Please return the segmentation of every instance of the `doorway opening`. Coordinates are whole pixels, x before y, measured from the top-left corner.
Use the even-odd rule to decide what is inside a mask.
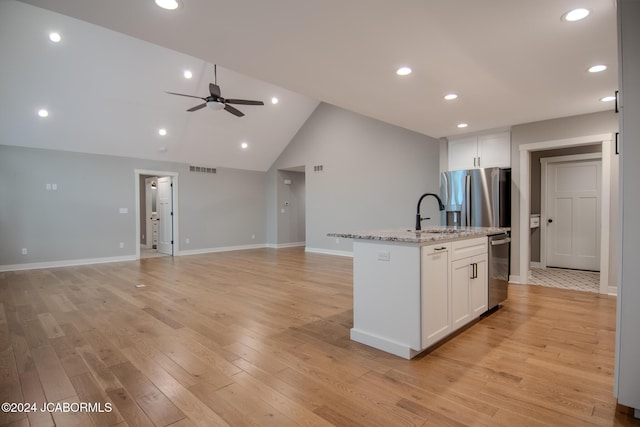
[[[519,266],[520,276],[513,282],[530,283],[531,273],[531,243],[530,228],[532,211],[531,206],[530,192],[531,172],[530,168],[531,156],[533,152],[564,147],[572,147],[596,144],[601,145],[602,169],[600,184],[602,189],[599,213],[600,217],[600,244],[599,255],[600,269],[599,292],[615,294],[616,290],[615,286],[609,286],[610,242],[610,233],[609,229],[610,223],[611,196],[609,190],[611,186],[611,150],[612,134],[607,134],[528,144],[524,144],[519,147],[520,153],[520,199],[519,206],[520,210],[519,227]],[[543,225],[542,219],[539,225]]]
[[[284,169],[277,170],[278,183],[277,188],[278,209],[277,218],[277,247],[280,248],[298,246],[305,246],[306,242],[306,183],[305,166],[300,166]]]
[[[178,253],[178,212],[177,207],[178,185],[178,174],[174,172],[145,170],[135,170],[136,218],[136,241],[140,244],[136,245],[136,259],[166,256],[172,256]]]

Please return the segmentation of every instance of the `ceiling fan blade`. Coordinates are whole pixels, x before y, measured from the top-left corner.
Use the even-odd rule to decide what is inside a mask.
[[[178,93],[170,92],[166,92],[164,93],[175,95],[187,97],[199,99],[205,100],[207,99],[202,97],[190,95]]]
[[[226,105],[226,103],[224,109],[232,114],[236,115],[236,116],[240,117],[244,116],[244,113],[229,105]]]
[[[218,98],[221,96],[221,92],[220,88],[217,84],[211,83],[210,82],[209,87],[210,93],[212,97],[217,98]]]
[[[203,108],[207,106],[207,103],[203,103],[203,104],[198,105],[191,108],[185,111],[191,112],[196,111]]]
[[[244,105],[264,105],[264,102],[260,101],[249,100],[239,99],[226,99],[226,103]]]

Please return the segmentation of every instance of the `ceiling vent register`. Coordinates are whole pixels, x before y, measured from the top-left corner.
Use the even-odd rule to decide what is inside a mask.
[[[216,168],[215,168],[196,166],[191,165],[189,168],[190,172],[216,174],[217,172]]]

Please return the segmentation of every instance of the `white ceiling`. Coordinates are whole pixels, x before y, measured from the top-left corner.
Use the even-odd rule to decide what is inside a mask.
[[[25,1],[186,54],[182,55],[110,32],[77,23],[58,47],[41,38],[52,24],[42,11],[26,13],[29,23],[7,17],[4,10],[25,9],[5,0],[0,6],[0,42],[3,62],[2,73],[8,72],[20,82],[2,80],[2,116],[6,111],[5,90],[12,94],[11,99],[26,108],[28,99],[20,99],[18,91],[37,89],[41,95],[64,93],[69,103],[85,102],[74,113],[83,136],[91,139],[105,133],[111,139],[123,137],[117,128],[154,127],[171,118],[179,127],[170,143],[149,141],[154,150],[161,143],[170,147],[164,157],[179,151],[178,160],[205,159],[212,165],[266,170],[320,100],[434,137],[506,127],[514,124],[612,109],[612,105],[598,101],[618,88],[615,0],[392,0],[246,0],[242,1],[202,0],[181,0],[182,7],[175,11],[160,10],[152,0],[29,0]],[[196,94],[205,93],[210,76],[201,76],[190,83],[175,78],[187,64],[197,71],[214,63],[223,64],[225,71],[219,69],[218,80],[225,96],[268,100],[279,86],[306,96],[288,92],[295,109],[283,116],[263,118],[274,106],[240,108],[248,115],[239,120],[225,112],[182,113],[193,104],[187,99],[177,99],[160,93],[164,90]],[[253,125],[252,120],[265,120],[271,127],[258,133],[249,153],[222,149],[221,144],[236,144]],[[589,8],[592,14],[582,22],[564,23],[560,15],[577,6]],[[83,56],[60,59],[61,51],[82,44]],[[129,155],[149,157],[148,148],[132,142]],[[92,120],[97,124],[84,127],[97,103],[106,115]],[[396,67],[409,64],[415,72],[405,78],[394,75]],[[585,69],[600,62],[610,67],[602,74],[588,74]],[[33,118],[15,114],[11,117],[28,128]],[[44,71],[55,62],[58,80],[51,80]],[[461,98],[450,103],[441,99],[448,92],[457,92]],[[18,63],[6,67],[7,50]],[[283,126],[287,138],[271,133]],[[469,127],[461,132],[455,124],[469,122]],[[253,160],[257,146],[266,150]],[[71,127],[60,134],[80,132]],[[276,108],[286,108],[289,102],[281,102]],[[64,77],[65,65],[72,73]],[[40,19],[31,24],[32,14]]]

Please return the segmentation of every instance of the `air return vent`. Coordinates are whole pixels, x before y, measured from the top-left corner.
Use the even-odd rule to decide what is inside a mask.
[[[191,165],[189,168],[190,172],[201,173],[208,173],[213,174],[217,173],[217,172],[216,168],[205,167],[199,166],[195,166]]]

